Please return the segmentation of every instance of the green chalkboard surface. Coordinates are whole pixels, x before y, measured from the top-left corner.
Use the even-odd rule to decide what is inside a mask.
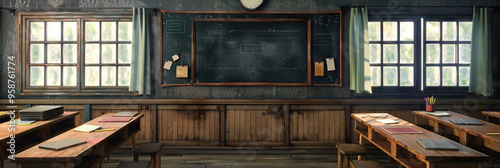
[[[324,85],[341,86],[340,31],[340,12],[318,13],[213,13],[199,12],[195,13],[168,11],[162,11],[163,30],[162,35],[162,65],[168,60],[172,61],[172,55],[177,53],[181,59],[174,61],[170,70],[162,69],[162,86],[192,85],[289,85]],[[335,59],[335,71],[324,71],[324,76],[318,77],[314,76],[314,62],[325,62],[325,59],[330,57]],[[176,71],[175,67],[180,65],[189,66],[189,73],[188,78],[176,78]]]

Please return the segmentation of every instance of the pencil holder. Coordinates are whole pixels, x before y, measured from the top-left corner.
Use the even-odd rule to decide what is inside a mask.
[[[435,110],[435,105],[433,104],[426,104],[426,111],[429,112],[434,112]]]

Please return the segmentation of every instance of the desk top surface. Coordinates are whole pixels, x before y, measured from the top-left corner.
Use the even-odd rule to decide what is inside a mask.
[[[500,118],[500,112],[494,111],[482,111],[482,114],[488,116],[498,118]]]
[[[423,111],[414,111],[413,113],[419,116],[438,122],[444,125],[464,131],[472,135],[486,139],[488,139],[498,143],[500,143],[500,135],[487,135],[487,133],[500,133],[500,125],[495,124],[475,118],[465,115],[450,111],[444,111],[449,113],[450,115],[451,116],[447,116],[439,117],[427,114],[427,112]],[[471,118],[476,120],[482,123],[484,125],[457,125],[453,123],[448,119],[450,118]]]
[[[36,121],[34,125],[27,125],[15,126],[15,130],[13,130],[16,136],[20,136],[35,130],[45,128],[43,127],[49,126],[55,123],[69,118],[74,117],[79,113],[77,112],[64,112],[64,113],[56,117],[49,120],[41,121]],[[0,123],[0,134],[0,140],[2,140],[9,139],[12,132],[8,131],[10,126],[9,125],[10,120],[6,122],[2,123]],[[20,120],[21,119],[17,118],[16,121]]]
[[[361,122],[378,133],[385,137],[390,141],[392,141],[396,143],[400,146],[415,154],[425,160],[430,161],[477,161],[486,160],[490,157],[482,153],[461,144],[453,141],[437,134],[415,125],[406,121],[393,116],[389,115],[385,118],[362,117],[368,113],[354,113],[350,115],[355,119]],[[418,145],[417,139],[447,140],[458,147],[460,149],[457,151],[431,150],[424,149],[419,143]],[[406,134],[392,134],[382,129],[381,127],[408,127],[416,129],[424,133]],[[395,120],[399,122],[398,124],[384,124],[380,122],[376,121],[378,119],[391,119]]]
[[[90,121],[84,124],[95,125],[102,126],[102,129],[115,129],[111,131],[91,132],[79,132],[72,130],[70,130],[50,139],[32,147],[16,155],[16,160],[21,162],[26,161],[35,161],[42,162],[54,160],[58,160],[63,162],[74,161],[79,159],[92,151],[94,147],[108,140],[131,123],[136,122],[145,115],[142,113],[140,113],[135,116],[128,122],[99,122],[99,120],[105,117],[111,117],[114,113],[107,113]],[[84,140],[88,142],[86,143],[72,147],[62,150],[57,151],[46,149],[40,149],[39,145],[58,141],[66,139]]]

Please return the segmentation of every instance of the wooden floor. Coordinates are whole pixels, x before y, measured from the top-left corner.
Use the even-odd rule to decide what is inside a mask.
[[[172,156],[162,155],[161,167],[164,168],[292,168],[337,168],[337,155],[297,155],[293,154],[287,155],[246,155],[180,155]],[[103,168],[116,168],[120,162],[127,161],[132,161],[132,154],[111,154],[110,163],[103,163]],[[372,160],[377,161],[382,164],[385,168],[397,168],[399,164],[388,161],[387,156],[377,152],[375,155],[368,155],[368,160]],[[15,168],[15,164],[6,160],[5,168]],[[146,156],[142,156],[138,159],[141,161],[148,161],[151,159]],[[492,167],[490,162],[484,162],[484,168],[488,168]],[[494,167],[498,167],[498,163],[494,163]]]

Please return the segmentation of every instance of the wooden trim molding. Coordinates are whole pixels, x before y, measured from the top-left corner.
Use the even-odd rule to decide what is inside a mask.
[[[403,105],[424,104],[422,99],[268,99],[256,100],[234,99],[16,99],[16,105],[34,104],[41,105],[51,104],[66,105],[93,104],[91,105],[108,104],[150,104],[173,105],[218,105],[222,104],[231,105],[262,105],[279,104],[302,105],[342,105],[346,104],[377,105]],[[477,99],[477,103],[481,105],[488,104],[494,105],[493,108],[498,107],[497,105],[500,105],[500,99]],[[443,105],[464,104],[463,99],[440,99],[438,105]],[[0,99],[0,105],[10,105],[9,99]]]

